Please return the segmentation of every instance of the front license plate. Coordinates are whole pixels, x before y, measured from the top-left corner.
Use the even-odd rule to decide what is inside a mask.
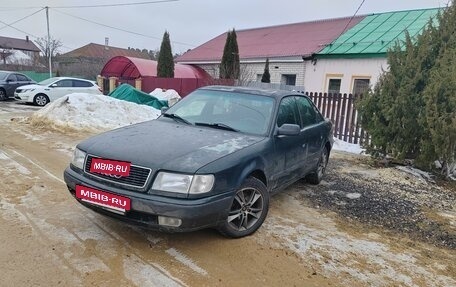
[[[90,172],[100,173],[102,174],[115,176],[124,177],[129,176],[131,165],[131,163],[129,162],[118,161],[99,158],[93,158],[91,164],[90,168]]]
[[[106,192],[91,188],[80,185],[76,185],[76,197],[81,200],[104,208],[123,213],[130,210],[131,202],[130,198],[125,197]]]

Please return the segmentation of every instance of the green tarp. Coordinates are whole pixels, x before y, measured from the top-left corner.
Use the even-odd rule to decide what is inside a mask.
[[[136,103],[138,104],[147,105],[155,108],[159,110],[163,107],[168,107],[167,101],[159,100],[158,99],[127,84],[123,84],[118,86],[115,90],[108,94],[108,96],[118,99]]]

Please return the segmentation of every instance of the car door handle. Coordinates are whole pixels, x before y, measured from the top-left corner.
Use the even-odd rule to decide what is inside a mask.
[[[302,148],[304,148],[305,149],[307,145],[305,142],[303,145],[302,143]]]

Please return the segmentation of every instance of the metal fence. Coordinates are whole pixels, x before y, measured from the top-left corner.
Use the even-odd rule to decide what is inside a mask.
[[[362,97],[362,95],[344,94],[332,94],[317,92],[306,92],[305,94],[310,97],[315,104],[324,116],[332,121],[334,125],[334,137],[350,143],[361,144],[369,140],[369,135],[361,128],[360,121],[360,117],[355,105],[356,100]]]

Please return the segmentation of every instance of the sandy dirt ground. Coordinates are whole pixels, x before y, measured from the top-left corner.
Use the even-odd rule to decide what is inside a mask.
[[[327,177],[320,186],[312,186],[300,181],[272,199],[269,214],[263,226],[252,236],[235,240],[226,239],[212,229],[182,234],[168,234],[151,231],[103,217],[79,205],[70,195],[62,179],[63,170],[67,166],[75,144],[91,134],[80,132],[60,132],[33,125],[23,119],[39,108],[12,102],[0,102],[0,241],[0,254],[1,286],[354,286],[456,286],[456,205],[454,185],[443,185],[431,183],[399,169],[373,167],[367,158],[334,152],[331,156]]]

